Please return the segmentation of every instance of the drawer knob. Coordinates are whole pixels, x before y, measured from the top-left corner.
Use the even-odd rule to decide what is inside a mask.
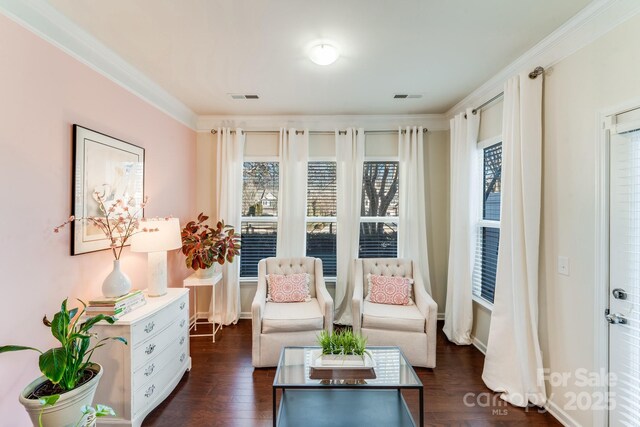
[[[179,343],[181,345],[184,343],[185,339],[184,335],[180,340]]]
[[[152,332],[155,326],[155,325],[154,321],[152,321],[146,325],[144,329],[145,332],[148,333]]]
[[[184,318],[180,323],[180,325],[179,325],[181,328],[184,327],[184,326],[186,322],[186,321]]]
[[[184,308],[186,304],[186,302],[182,301],[184,302],[181,302],[179,307],[181,311],[183,308],[184,310]]]
[[[184,362],[185,358],[186,358],[186,354],[185,353],[181,353],[183,354],[181,355],[179,360],[180,360],[181,363]]]
[[[153,372],[155,368],[155,364],[152,363],[150,366],[148,366],[144,373],[145,376],[150,376]]]
[[[149,344],[145,350],[145,353],[148,355],[152,354],[156,347],[156,345],[154,344]]]
[[[154,392],[155,390],[155,385],[151,385],[146,391],[145,393],[145,397],[149,398]]]

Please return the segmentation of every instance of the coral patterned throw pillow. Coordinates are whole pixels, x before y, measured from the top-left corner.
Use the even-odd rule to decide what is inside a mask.
[[[368,274],[369,284],[369,289],[368,300],[374,303],[400,305],[412,305],[411,294],[411,287],[413,283],[412,279],[402,277],[382,276],[380,275]]]
[[[309,284],[310,279],[308,273],[297,273],[288,275],[272,274],[267,274],[268,294],[267,301],[278,303],[301,302],[310,301]]]

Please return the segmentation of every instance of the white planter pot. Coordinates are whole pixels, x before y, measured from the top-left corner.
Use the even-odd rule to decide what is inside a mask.
[[[364,367],[366,363],[365,356],[349,355],[320,355],[321,365],[327,367]]]
[[[81,408],[85,405],[92,405],[94,396],[100,379],[103,373],[102,365],[96,364],[90,364],[93,368],[98,370],[98,373],[88,382],[75,389],[60,395],[59,399],[54,405],[43,408],[38,399],[27,399],[34,389],[47,380],[47,378],[43,376],[30,383],[19,395],[19,401],[25,408],[29,415],[34,426],[38,426],[38,421],[41,411],[43,412],[42,417],[42,423],[43,427],[75,427],[82,415]],[[85,419],[81,425],[88,427],[95,425],[95,419],[87,424]]]
[[[127,294],[131,289],[131,282],[127,275],[120,270],[120,260],[114,260],[113,265],[113,270],[105,279],[102,286],[102,292],[105,297],[118,297]]]
[[[217,272],[221,271],[222,266],[220,264],[214,263],[210,268],[204,269],[199,269],[195,271],[195,274],[197,278],[204,279],[213,277]]]

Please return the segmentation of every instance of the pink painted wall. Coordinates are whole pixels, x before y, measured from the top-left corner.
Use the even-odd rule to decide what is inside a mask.
[[[174,215],[184,221],[195,216],[195,152],[196,133],[4,16],[0,16],[0,300],[0,344],[20,344],[43,348],[55,344],[48,329],[41,324],[44,313],[51,315],[65,297],[85,299],[100,293],[101,282],[111,269],[112,255],[107,251],[71,257],[69,253],[70,237],[67,228],[60,234],[52,234],[52,227],[70,215],[72,163],[72,125],[76,123],[146,148],[145,192],[150,198],[146,216]],[[17,398],[21,389],[38,376],[36,352],[0,354],[0,426],[29,426],[28,418]],[[146,288],[146,254],[131,253],[125,248],[121,263],[136,288]],[[175,251],[169,254],[169,275],[172,286],[179,286],[188,273],[182,262],[182,255]]]

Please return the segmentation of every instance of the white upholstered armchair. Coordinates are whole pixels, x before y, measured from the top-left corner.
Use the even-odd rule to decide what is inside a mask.
[[[400,347],[410,363],[415,366],[432,368],[436,366],[436,353],[437,305],[430,295],[426,292],[422,278],[419,271],[415,269],[411,260],[401,259],[381,258],[383,259],[356,259],[354,272],[354,295],[352,300],[353,326],[354,332],[359,332],[368,338],[367,345],[396,345]],[[373,274],[387,276],[399,276],[413,279],[412,298],[415,305],[401,305],[379,304],[364,300],[369,292],[367,274]]]
[[[302,258],[267,258],[260,261],[258,265],[258,281],[257,290],[252,305],[252,363],[254,367],[272,367],[277,365],[282,346],[295,346],[316,345],[318,334],[324,329],[331,332],[333,327],[334,311],[333,301],[325,286],[321,260],[308,257]],[[267,302],[267,285],[266,276],[271,273],[288,275],[298,273],[308,273],[310,277],[309,287],[311,300],[307,302],[299,302],[281,303]]]

